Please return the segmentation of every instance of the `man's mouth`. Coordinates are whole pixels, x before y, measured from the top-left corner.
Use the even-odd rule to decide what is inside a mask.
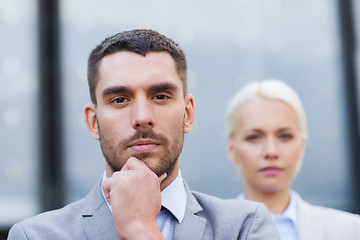
[[[142,140],[137,140],[131,143],[128,148],[133,152],[136,153],[142,153],[151,152],[157,149],[160,145],[159,143],[153,140],[140,139]]]

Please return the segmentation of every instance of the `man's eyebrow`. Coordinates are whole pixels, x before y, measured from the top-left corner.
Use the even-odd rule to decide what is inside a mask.
[[[124,93],[128,93],[131,92],[130,88],[129,88],[125,86],[112,86],[114,87],[109,87],[104,89],[102,93],[102,96],[103,98],[109,95],[116,94]]]
[[[147,91],[151,94],[159,92],[175,92],[178,88],[175,84],[169,83],[158,83],[160,84],[155,84],[150,86]],[[102,93],[102,97],[104,98],[109,95],[118,94],[131,93],[132,91],[129,87],[123,86],[113,86],[111,87],[105,88]]]
[[[149,90],[149,93],[166,92],[177,92],[175,91],[179,88],[174,84],[170,83],[158,83],[160,84],[155,84],[149,87],[148,92]]]

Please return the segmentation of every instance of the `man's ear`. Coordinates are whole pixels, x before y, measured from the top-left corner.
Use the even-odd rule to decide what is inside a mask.
[[[95,105],[90,103],[87,103],[84,110],[84,114],[85,122],[89,131],[93,137],[97,140],[99,140],[99,130],[97,122],[96,109]]]
[[[192,129],[194,122],[194,116],[195,112],[194,105],[194,99],[192,95],[190,94],[188,94],[185,99],[185,110],[184,127],[184,132],[187,133]]]

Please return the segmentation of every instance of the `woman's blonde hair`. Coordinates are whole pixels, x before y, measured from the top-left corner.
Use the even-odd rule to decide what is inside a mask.
[[[224,124],[226,139],[229,139],[233,133],[235,125],[236,117],[237,110],[240,105],[249,100],[259,97],[274,99],[280,100],[292,107],[296,113],[298,117],[301,132],[304,139],[307,139],[307,125],[305,112],[300,99],[296,92],[283,81],[270,79],[260,82],[255,82],[248,84],[239,90],[234,96],[230,102],[227,108],[225,115]]]

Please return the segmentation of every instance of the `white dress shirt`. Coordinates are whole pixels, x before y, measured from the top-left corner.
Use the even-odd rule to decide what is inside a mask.
[[[156,222],[162,234],[166,240],[172,240],[173,238],[174,229],[176,221],[181,224],[185,214],[186,204],[186,194],[181,174],[180,169],[178,175],[161,193],[162,208],[159,214],[156,219]],[[104,198],[111,212],[112,212],[111,206],[106,199],[103,190],[101,186],[101,191]],[[107,177],[105,171],[102,179],[105,180]]]
[[[297,219],[298,219],[296,198],[294,196],[292,190],[290,193],[290,202],[283,214],[274,214],[270,213],[274,221],[280,236],[280,240],[298,240],[298,224]]]

